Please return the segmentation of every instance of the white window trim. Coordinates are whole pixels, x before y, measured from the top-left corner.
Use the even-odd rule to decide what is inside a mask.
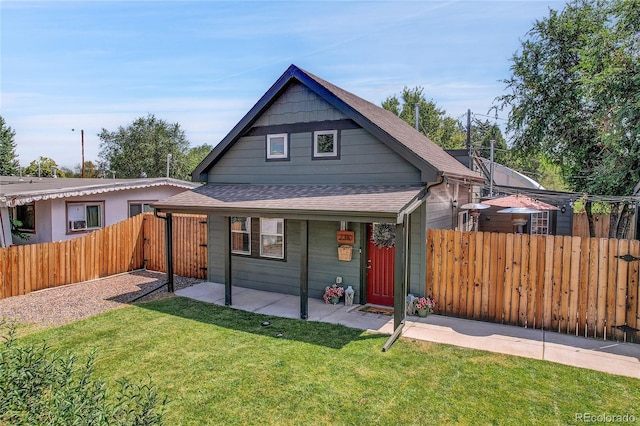
[[[232,242],[233,240],[233,235],[236,234],[248,234],[249,249],[248,251],[240,250],[234,250],[233,247],[233,243],[231,252],[234,254],[251,255],[251,217],[246,217],[246,218],[248,222],[248,229],[247,231],[239,230],[235,230],[231,227],[231,232]]]
[[[100,229],[104,228],[104,202],[92,202],[80,203],[77,202],[73,203],[66,203],[67,227],[67,232],[82,232]],[[95,227],[88,227],[87,224],[86,211],[87,207],[91,207],[96,205],[99,209],[99,226]],[[84,211],[82,219],[69,219],[69,206],[82,206]]]
[[[260,218],[259,231],[260,229],[260,256],[267,258],[284,259],[285,255],[285,222],[283,218]],[[263,253],[263,242],[262,238],[264,234],[270,236],[272,235],[277,237],[280,236],[282,237],[282,255],[278,256],[276,255],[272,255]],[[274,233],[263,233],[262,226],[262,220],[267,220],[265,219],[272,220],[277,220],[282,222],[282,234]]]
[[[320,131],[314,131],[313,142],[313,157],[338,157],[338,130],[322,130]],[[318,136],[325,135],[329,134],[333,135],[333,151],[328,153],[322,153],[318,152]]]
[[[531,225],[530,233],[534,235],[549,235],[550,227],[550,211],[541,211],[543,212],[531,214],[529,222]],[[540,222],[541,226],[537,226]]]
[[[267,135],[266,142],[266,159],[288,159],[289,154],[288,151],[288,133],[282,133],[280,134],[273,134]],[[271,138],[284,138],[284,152],[281,154],[271,154]]]

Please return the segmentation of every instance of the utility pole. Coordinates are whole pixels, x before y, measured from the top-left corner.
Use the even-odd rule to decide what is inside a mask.
[[[493,196],[493,192],[494,172],[494,146],[495,142],[494,140],[490,140],[490,182],[489,197],[492,198]]]
[[[84,178],[85,176],[85,162],[84,139],[84,131],[82,128],[81,133],[81,147],[82,151],[81,166],[81,178]]]
[[[468,166],[470,170],[473,170],[473,154],[471,146],[471,113],[470,109],[468,109],[467,113],[467,117],[466,140],[466,146],[468,151],[469,161],[468,159],[469,163]]]
[[[84,146],[84,131],[85,130],[81,129],[81,174],[81,178],[85,178],[85,165]],[[75,128],[70,130],[75,131]]]
[[[415,128],[418,132],[419,130],[419,105],[417,102],[415,105]]]

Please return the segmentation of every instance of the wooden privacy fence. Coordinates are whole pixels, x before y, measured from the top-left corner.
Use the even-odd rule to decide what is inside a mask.
[[[174,215],[172,222],[173,264],[174,274],[182,276],[205,279],[207,274],[207,225],[206,216],[200,215]],[[151,214],[146,214],[144,224],[145,252],[146,268],[155,271],[166,272],[166,262],[165,221]]]
[[[116,274],[143,268],[166,272],[165,243],[165,221],[150,214],[143,214],[71,240],[56,242],[15,246],[0,249],[0,298],[27,294],[33,291],[100,278]],[[184,215],[173,215],[174,274],[198,278],[206,278],[206,216]]]
[[[640,329],[638,291],[640,262],[631,258],[640,257],[640,241],[573,237],[567,236],[542,236],[437,230],[429,230],[427,246],[427,294],[432,294],[438,303],[436,312],[441,314],[556,331],[566,333],[617,340],[636,337],[623,333],[624,326]]]
[[[589,235],[588,219],[586,213],[574,213],[573,218],[572,235],[582,237],[589,238],[590,234]],[[610,225],[610,215],[594,214],[594,218],[595,236],[599,238],[608,238]]]
[[[142,215],[130,219],[72,240],[15,246],[0,249],[0,294],[2,298],[26,294],[32,291],[94,279],[141,268],[144,260],[143,254]]]

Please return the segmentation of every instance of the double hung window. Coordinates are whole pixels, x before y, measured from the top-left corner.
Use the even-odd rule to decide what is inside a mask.
[[[231,253],[258,258],[285,259],[285,226],[284,219],[280,218],[261,218],[253,220],[249,217],[231,217]],[[254,247],[259,247],[259,250],[253,250]]]
[[[264,218],[260,218],[260,256],[265,257],[276,258],[280,259],[284,258],[284,219]]]
[[[238,254],[251,255],[251,218],[247,217],[231,217],[231,249],[232,253]]]

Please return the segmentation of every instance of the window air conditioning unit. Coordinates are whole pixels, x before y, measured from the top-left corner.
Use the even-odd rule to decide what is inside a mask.
[[[74,221],[70,221],[69,224],[70,230],[80,230],[87,229],[86,221],[84,220],[78,220]]]

